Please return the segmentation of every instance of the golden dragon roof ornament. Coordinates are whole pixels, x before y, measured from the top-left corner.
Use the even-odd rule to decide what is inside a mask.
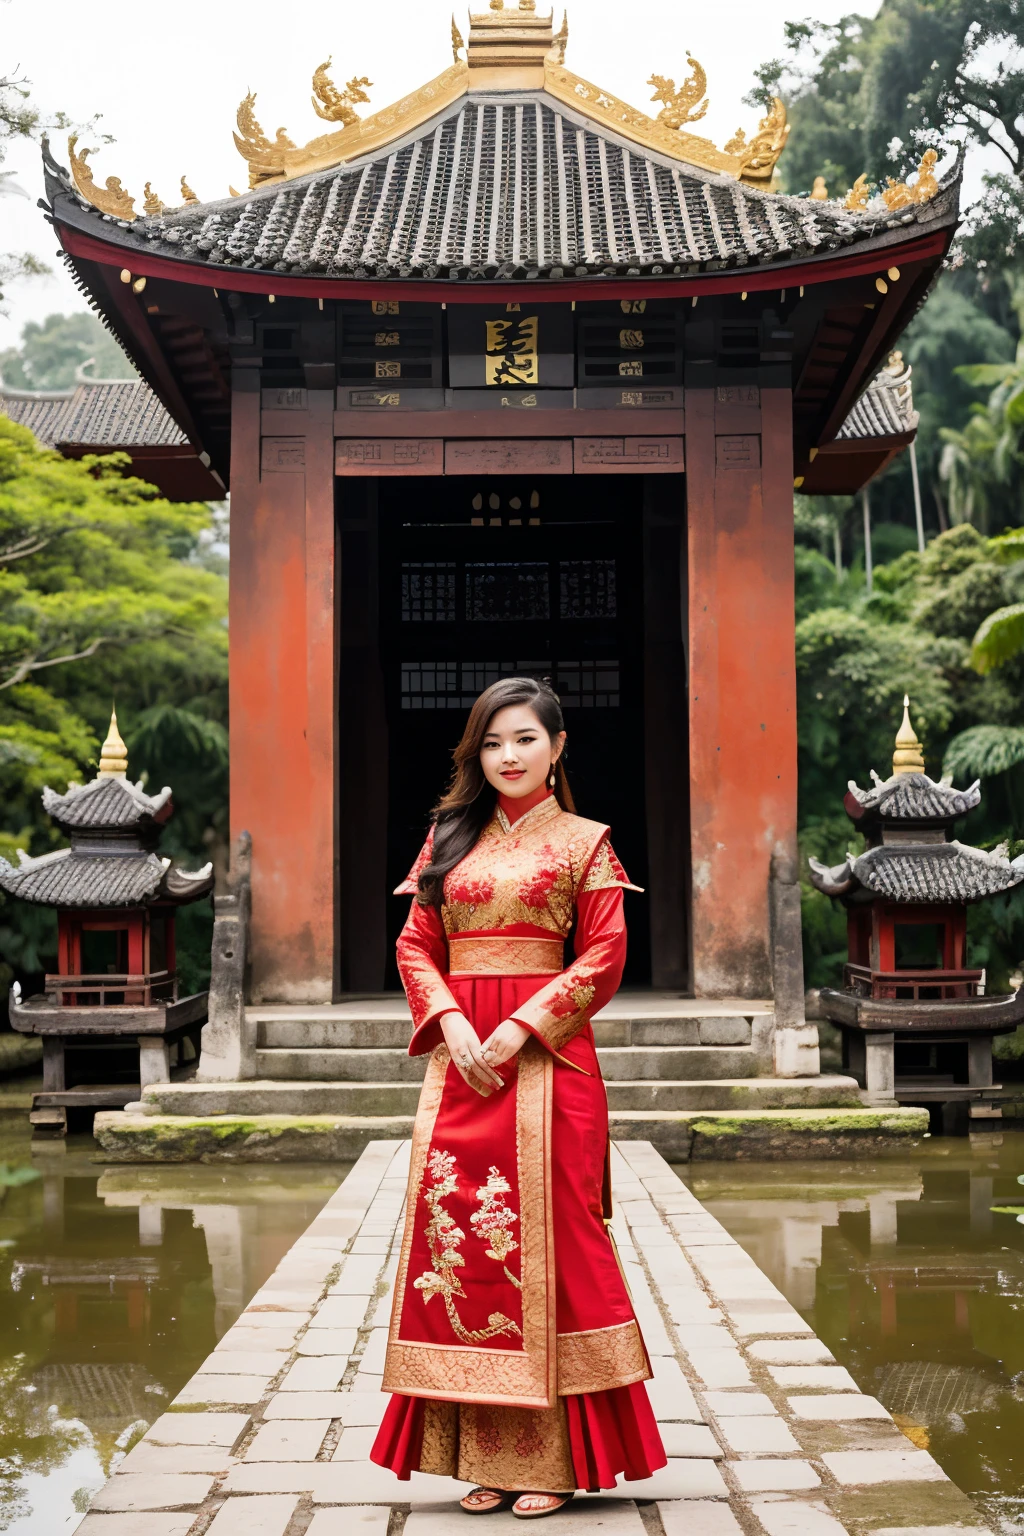
[[[119,177],[109,176],[102,189],[96,185],[91,168],[88,164],[88,157],[96,151],[87,147],[76,153],[78,136],[74,133],[68,139],[68,149],[72,173],[77,189],[86,200],[101,212],[119,220],[132,221],[137,217],[134,208],[134,198],[122,187]]]
[[[438,77],[392,105],[361,119],[354,108],[367,100],[368,77],[353,77],[340,92],[329,77],[330,58],[313,75],[313,106],[319,118],[339,126],[298,148],[281,128],[271,141],[255,118],[255,94],[250,91],[238,109],[235,143],[249,167],[250,187],[291,179],[350,163],[394,142],[474,90],[542,91],[595,122],[647,148],[685,162],[762,187],[769,187],[789,131],[784,103],[775,97],[751,139],[740,129],[723,148],[686,130],[708,111],[706,72],[688,53],[689,74],[679,87],[672,78],[655,73],[649,78],[662,111],[654,118],[567,70],[564,61],[569,32],[566,13],[556,35],[552,15],[537,15],[535,0],[506,5],[504,0],[490,0],[488,11],[470,14],[466,41],[452,17],[450,38],[454,61]]]
[[[317,115],[324,120],[350,126],[359,119],[354,106],[369,102],[369,97],[365,88],[373,85],[367,77],[352,77],[343,91],[339,91],[327,73],[332,63],[331,56],[314,71],[312,79],[312,104]]]
[[[691,72],[686,81],[677,89],[674,80],[653,73],[647,83],[656,88],[651,100],[665,103],[657,119],[673,129],[679,129],[688,123],[697,121],[704,117],[710,104],[706,96],[707,78],[703,67],[687,52],[687,59]]]

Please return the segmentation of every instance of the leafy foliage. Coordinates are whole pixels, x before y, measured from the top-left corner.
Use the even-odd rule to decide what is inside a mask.
[[[70,461],[38,447],[30,433],[0,416],[0,852],[10,857],[18,845],[34,856],[59,845],[59,834],[42,810],[38,794],[46,782],[56,789],[92,776],[113,700],[128,747],[131,775],[174,787],[177,810],[164,835],[162,849],[194,865],[218,853],[226,842],[227,764],[226,729],[226,579],[206,565],[215,514],[204,504],[169,504],[149,485],[125,473],[123,454]],[[52,913],[6,899],[0,905],[0,946],[7,975],[53,968],[55,927]],[[185,986],[202,985],[209,965],[210,912],[206,903],[179,916],[179,958]]]
[[[980,676],[971,664],[971,640],[991,612],[1006,606],[1024,577],[1024,529],[988,541],[968,523],[931,540],[922,556],[915,549],[875,568],[875,591],[869,596],[857,570],[826,583],[817,552],[804,548],[797,559],[797,657],[801,852],[826,861],[837,864],[860,840],[841,806],[848,778],[865,785],[872,767],[887,778],[905,690],[911,696],[914,725],[924,744],[927,770],[937,778],[940,764],[957,782],[982,777],[984,799],[967,820],[965,839],[983,845],[1024,839],[1024,726],[1020,724],[1024,679],[1024,653],[1011,656],[995,675]],[[1024,954],[1024,901],[1013,893],[970,909],[969,931],[973,963],[989,967],[993,990],[1001,986]],[[805,880],[802,891],[805,967],[808,985],[837,984],[846,952],[845,914]]]

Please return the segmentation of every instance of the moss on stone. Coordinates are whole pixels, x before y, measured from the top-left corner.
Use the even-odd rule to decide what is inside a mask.
[[[863,1107],[831,1109],[752,1110],[745,1112],[698,1112],[686,1117],[693,1132],[708,1136],[737,1136],[778,1129],[797,1134],[880,1132],[900,1136],[920,1134],[928,1129],[929,1119],[927,1110],[910,1108],[876,1109]]]

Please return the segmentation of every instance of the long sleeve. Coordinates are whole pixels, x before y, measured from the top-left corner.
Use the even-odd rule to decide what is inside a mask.
[[[409,1049],[410,1055],[427,1054],[441,1041],[439,1020],[443,1012],[460,1009],[444,979],[448,962],[447,941],[439,913],[435,907],[425,907],[414,901],[396,946],[397,965],[406,993],[414,1027]]]
[[[623,886],[617,883],[590,890],[583,889],[577,900],[578,919],[574,962],[515,1010],[514,1019],[528,1029],[550,1050],[556,1053],[583,1028],[589,1018],[612,998],[620,983],[626,955],[626,931],[623,908]]]

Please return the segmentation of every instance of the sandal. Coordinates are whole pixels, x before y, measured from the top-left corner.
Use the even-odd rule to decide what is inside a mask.
[[[513,1492],[482,1487],[473,1487],[460,1501],[460,1507],[464,1512],[475,1515],[481,1515],[507,1509],[517,1496]]]
[[[553,1514],[562,1508],[574,1497],[573,1493],[560,1494],[539,1492],[521,1493],[512,1505],[512,1512],[515,1517],[523,1519],[540,1518]],[[546,1500],[545,1504],[539,1508],[532,1508],[521,1507],[526,1500]]]

